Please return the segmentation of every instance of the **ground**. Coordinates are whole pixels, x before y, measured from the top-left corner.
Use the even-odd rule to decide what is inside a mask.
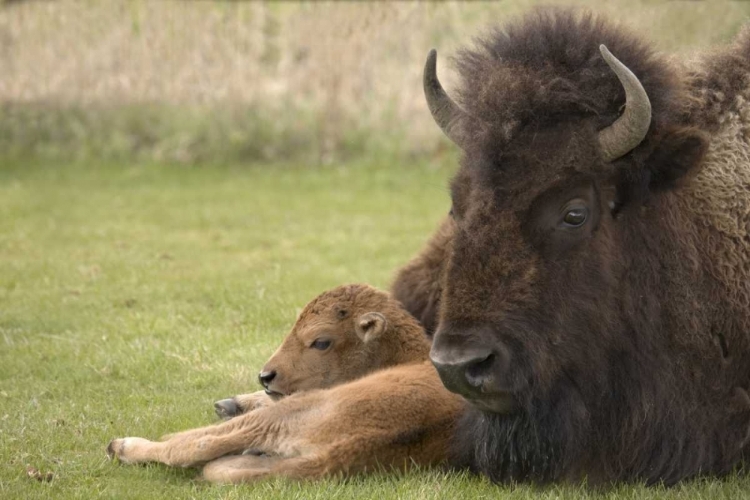
[[[105,446],[113,437],[133,435],[155,438],[165,433],[214,422],[213,400],[258,389],[255,374],[291,326],[300,307],[321,291],[344,282],[366,282],[386,288],[395,270],[416,251],[449,207],[446,183],[454,164],[450,158],[430,164],[376,161],[340,166],[306,168],[276,165],[215,166],[8,164],[0,165],[0,498],[301,498],[685,498],[748,498],[750,477],[694,481],[671,489],[624,487],[600,495],[575,486],[547,488],[497,487],[470,476],[431,471],[305,484],[276,480],[238,487],[209,485],[196,480],[196,472],[159,466],[123,466],[106,459]],[[27,467],[54,473],[51,482],[39,481],[27,475]]]

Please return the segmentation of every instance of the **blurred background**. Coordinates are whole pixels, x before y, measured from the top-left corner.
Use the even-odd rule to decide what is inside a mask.
[[[64,1],[0,0],[0,155],[23,160],[109,160],[192,163],[217,162],[290,162],[312,164],[343,162],[364,155],[386,156],[408,160],[442,154],[449,147],[432,122],[422,96],[421,71],[427,51],[432,47],[439,49],[439,74],[449,89],[453,80],[448,57],[482,30],[539,3],[525,0],[495,2],[229,2],[150,0]],[[652,1],[590,1],[572,2],[608,14],[650,37],[659,49],[683,53],[730,39],[750,14],[750,2]]]

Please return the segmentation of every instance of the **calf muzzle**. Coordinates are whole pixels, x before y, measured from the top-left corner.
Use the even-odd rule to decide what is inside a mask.
[[[276,377],[277,373],[274,369],[269,371],[261,371],[259,374],[258,379],[260,383],[263,387],[267,389],[272,380]]]

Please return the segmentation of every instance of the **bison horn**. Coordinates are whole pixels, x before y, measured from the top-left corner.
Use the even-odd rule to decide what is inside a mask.
[[[470,117],[446,94],[436,74],[436,61],[437,57],[436,50],[432,49],[429,53],[425,65],[423,77],[423,84],[425,96],[428,106],[435,121],[448,138],[461,148],[464,142],[460,124]]]
[[[604,159],[609,162],[619,158],[635,148],[646,137],[651,121],[651,105],[647,94],[637,77],[604,46],[600,44],[600,51],[605,61],[614,72],[625,90],[626,98],[625,111],[613,124],[599,132],[598,139]]]

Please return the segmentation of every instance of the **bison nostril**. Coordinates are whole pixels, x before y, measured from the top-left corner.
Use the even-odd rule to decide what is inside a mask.
[[[481,351],[477,350],[455,354],[436,351],[434,344],[431,354],[431,358],[445,387],[449,390],[465,396],[476,396],[478,392],[484,392],[488,381],[494,377],[493,373],[496,366],[497,352]]]
[[[266,371],[260,372],[259,377],[259,382],[260,382],[262,386],[267,387],[270,382],[275,378],[277,374],[275,370],[270,370],[272,371]]]
[[[491,353],[484,358],[473,362],[466,368],[465,373],[466,380],[470,386],[477,388],[481,387],[485,380],[489,377],[489,373],[495,361],[495,355]]]

